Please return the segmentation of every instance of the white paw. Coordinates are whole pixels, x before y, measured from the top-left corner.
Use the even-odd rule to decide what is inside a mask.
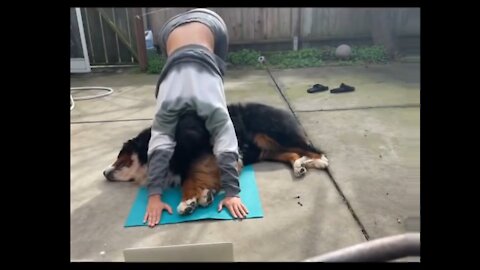
[[[307,168],[312,168],[323,169],[329,166],[328,160],[325,155],[321,155],[323,156],[319,159],[312,159],[306,158],[308,159],[304,161],[304,166]]]
[[[198,204],[203,207],[207,207],[209,205],[213,202],[215,190],[204,189],[202,192],[201,196],[198,201]]]
[[[294,174],[296,177],[300,177],[304,175],[307,171],[307,170],[305,166],[305,161],[309,160],[308,159],[308,158],[304,156],[299,159],[298,159],[295,161],[293,166]]]
[[[319,159],[314,159],[313,162],[314,167],[318,169],[323,169],[327,167],[328,167],[329,163],[327,157],[325,155],[321,155],[323,156]]]
[[[197,206],[197,202],[196,198],[192,198],[185,201],[180,202],[180,203],[177,207],[177,212],[181,215],[187,215],[193,213]]]

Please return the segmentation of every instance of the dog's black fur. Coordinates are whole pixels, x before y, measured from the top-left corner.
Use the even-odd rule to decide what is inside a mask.
[[[170,162],[170,169],[173,173],[178,174],[184,179],[190,166],[194,160],[206,154],[212,153],[212,148],[210,145],[210,136],[206,128],[203,120],[193,111],[188,111],[181,115],[177,124],[175,135],[176,144],[172,158]],[[141,133],[134,138],[125,142],[118,156],[125,154],[130,156],[134,153],[138,154],[139,162],[143,165],[148,164],[148,146],[151,135],[151,127],[141,130]]]
[[[254,136],[258,134],[266,134],[284,148],[289,148],[294,147],[313,152],[321,153],[321,151],[308,144],[301,127],[292,114],[287,111],[263,104],[257,103],[246,103],[242,104],[234,104],[228,105],[228,110],[232,121],[234,125],[239,145],[239,150],[243,157],[243,161],[244,165],[252,164],[258,161],[261,150],[254,142]]]

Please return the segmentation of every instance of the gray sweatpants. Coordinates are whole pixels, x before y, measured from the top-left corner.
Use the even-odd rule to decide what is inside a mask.
[[[210,10],[202,8],[197,8],[177,15],[169,19],[164,25],[160,31],[159,40],[162,49],[162,53],[166,54],[166,45],[169,34],[177,27],[188,22],[199,22],[204,24],[210,28],[214,35],[215,40],[214,47],[214,53],[224,60],[226,60],[228,51],[228,43],[229,41],[227,28],[225,23],[221,17],[216,13]]]
[[[162,29],[161,36],[161,43],[164,54],[168,35],[175,27],[187,22],[197,21],[206,24],[214,32],[215,42],[214,55],[201,45],[189,45],[178,49],[171,54],[160,76],[156,94],[157,98],[156,111],[152,126],[152,132],[148,150],[148,185],[149,195],[160,194],[168,185],[168,167],[176,144],[175,139],[175,129],[180,115],[187,110],[195,110],[199,116],[205,120],[206,129],[210,132],[213,148],[221,173],[221,182],[227,196],[235,196],[240,192],[237,167],[238,153],[238,143],[233,124],[228,113],[223,84],[224,64],[222,59],[226,58],[228,43],[228,37],[226,27],[222,19],[216,14],[209,10],[203,9],[196,9],[176,16],[169,20]]]

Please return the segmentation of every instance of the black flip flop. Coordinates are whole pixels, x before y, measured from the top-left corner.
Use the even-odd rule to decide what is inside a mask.
[[[350,86],[343,83],[342,82],[339,88],[332,89],[331,88],[330,93],[340,93],[351,92],[355,90],[355,87]]]
[[[326,86],[319,84],[314,84],[314,85],[306,91],[309,93],[315,93],[325,91],[329,89],[328,86]]]

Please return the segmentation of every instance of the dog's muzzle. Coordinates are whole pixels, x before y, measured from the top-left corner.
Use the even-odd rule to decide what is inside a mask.
[[[103,173],[103,174],[106,179],[106,180],[111,181],[116,181],[113,178],[114,167],[110,166],[104,170]]]

